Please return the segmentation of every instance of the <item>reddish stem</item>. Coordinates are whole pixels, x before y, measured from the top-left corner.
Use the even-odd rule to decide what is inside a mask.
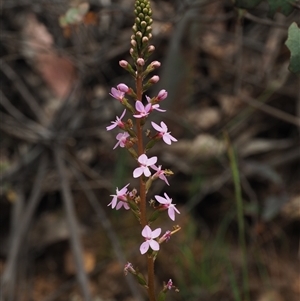
[[[142,176],[140,178],[140,221],[143,228],[147,225],[146,208],[146,184]],[[150,301],[156,301],[155,295],[154,280],[154,261],[153,257],[147,257],[148,279],[148,296]],[[136,119],[137,134],[138,142],[138,156],[144,154],[143,135],[142,127],[141,123],[141,119]],[[143,90],[143,86],[142,77],[138,74],[136,78],[136,88],[137,100],[142,101]]]

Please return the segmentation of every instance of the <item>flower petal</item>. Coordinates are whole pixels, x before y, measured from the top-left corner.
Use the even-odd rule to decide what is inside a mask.
[[[149,249],[149,245],[148,241],[146,241],[142,243],[140,247],[140,251],[142,255],[145,254],[148,250]]]
[[[140,177],[143,173],[143,168],[141,167],[136,168],[133,172],[133,177],[136,178]]]
[[[151,237],[153,238],[157,238],[161,233],[161,228],[158,228],[153,231],[152,232]]]
[[[154,251],[158,251],[160,247],[158,242],[154,240],[150,240],[149,242],[150,246]]]
[[[165,124],[162,120],[160,124],[163,131],[163,132],[167,132],[168,130],[168,128],[166,124]]]
[[[140,101],[136,101],[135,107],[138,112],[143,112],[145,108],[144,107],[143,103]]]
[[[154,129],[158,131],[159,132],[163,131],[162,130],[162,128],[154,122],[151,122],[152,125]]]
[[[168,201],[164,198],[160,196],[156,195],[155,197],[158,202],[162,204],[168,204]]]
[[[146,238],[150,238],[152,233],[151,228],[147,225],[143,228],[142,232],[142,236]]]
[[[156,156],[149,158],[147,161],[147,166],[149,166],[154,165],[157,161],[157,156]]]
[[[145,165],[149,165],[147,164],[148,158],[146,154],[143,154],[139,156],[138,161],[139,163]]]
[[[170,206],[168,209],[168,214],[171,220],[175,221],[175,216],[174,207]]]
[[[112,125],[106,127],[106,130],[109,131],[115,128],[116,126],[117,128],[117,123],[112,121],[112,123],[111,121]]]

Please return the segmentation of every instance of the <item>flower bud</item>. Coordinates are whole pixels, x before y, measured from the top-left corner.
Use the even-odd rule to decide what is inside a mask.
[[[143,58],[138,58],[137,61],[137,65],[142,66],[144,66],[145,62]]]
[[[122,92],[127,93],[129,90],[128,86],[122,83],[121,83],[117,85],[117,89],[121,91]]]
[[[159,80],[159,76],[155,75],[149,79],[149,83],[156,84]]]
[[[160,237],[158,243],[159,241],[159,245],[160,244],[166,241],[166,242],[171,238],[172,232],[168,230],[169,231],[166,231],[164,235]]]
[[[119,60],[119,64],[122,68],[126,68],[127,67],[129,63],[125,60],[121,60],[120,62]]]
[[[155,48],[153,45],[150,45],[148,48],[148,52],[150,53],[154,52]]]
[[[161,89],[157,96],[157,101],[161,101],[167,98],[168,94],[168,93],[167,91],[163,89],[162,91]]]
[[[153,61],[152,63],[151,61],[150,67],[152,67],[154,69],[159,68],[161,65],[162,64],[158,61]]]

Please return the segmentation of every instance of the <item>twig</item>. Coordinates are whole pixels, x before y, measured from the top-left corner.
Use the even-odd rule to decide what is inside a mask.
[[[38,134],[45,139],[49,139],[52,135],[51,131],[40,124],[32,120],[27,117],[16,108],[12,105],[12,104],[7,98],[4,93],[0,90],[0,102],[1,104],[7,111],[10,114],[19,122],[25,127],[31,129],[34,133]]]
[[[44,149],[41,145],[37,145],[31,149],[25,154],[22,155],[17,162],[13,163],[10,167],[10,169],[1,174],[1,183],[4,183],[4,181],[10,180],[16,176],[16,175],[21,173],[21,170],[23,167],[26,168],[30,165],[36,162],[36,161],[42,153]]]
[[[242,96],[240,99],[245,102],[251,106],[264,112],[274,117],[282,120],[292,124],[298,127],[300,127],[300,118],[297,117],[287,113],[275,108],[247,96]]]
[[[78,226],[76,218],[74,205],[67,174],[66,173],[66,169],[63,158],[64,153],[61,146],[56,146],[54,150],[55,161],[58,172],[59,178],[60,178],[61,190],[64,205],[70,234],[70,243],[73,254],[76,267],[77,271],[76,276],[82,291],[83,296],[85,301],[92,301],[91,294],[89,288],[88,282],[88,278],[84,268],[83,256],[83,252],[81,243],[79,237],[78,230]]]
[[[288,27],[287,25],[282,23],[278,23],[268,19],[262,19],[253,15],[248,12],[244,15],[245,18],[260,24],[270,26],[277,27],[285,29],[289,28]]]
[[[106,215],[105,212],[98,201],[93,191],[89,186],[85,180],[83,175],[78,171],[74,168],[71,169],[77,179],[78,182],[85,194],[90,204],[93,208],[97,215],[100,221],[105,232],[110,240],[115,254],[119,262],[124,266],[126,262],[125,258],[124,253],[119,242],[119,239],[114,231],[110,221]],[[133,279],[132,275],[130,274],[125,278],[133,296],[138,300],[144,300],[140,293],[136,286],[136,282]]]
[[[8,301],[9,300],[13,301],[15,293],[15,285],[17,266],[17,262],[22,243],[27,232],[34,213],[42,194],[42,184],[46,171],[47,164],[48,160],[45,154],[40,161],[38,169],[34,183],[29,200],[28,199],[28,204],[23,214],[22,219],[18,221],[18,227],[15,232],[12,238],[9,249],[7,263],[1,281],[1,285],[3,292],[4,296],[6,296]]]
[[[47,123],[49,118],[48,117],[41,108],[38,103],[34,97],[30,92],[26,86],[19,77],[14,71],[4,60],[0,59],[0,63],[1,69],[6,76],[13,82],[15,86],[35,115],[38,121],[42,124],[43,124]]]

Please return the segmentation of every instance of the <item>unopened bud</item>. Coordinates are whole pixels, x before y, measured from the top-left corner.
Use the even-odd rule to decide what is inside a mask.
[[[143,35],[142,34],[139,30],[137,33],[136,31],[136,37],[142,38]]]
[[[138,58],[137,61],[137,65],[142,66],[144,66],[145,62],[143,58]]]
[[[148,47],[148,52],[151,53],[149,52],[154,52],[155,48],[153,45],[151,45]]]
[[[158,243],[159,241],[159,245],[160,244],[166,241],[166,242],[171,238],[172,232],[168,230],[169,231],[166,231],[164,235],[160,237]]]
[[[121,91],[122,92],[127,93],[129,90],[128,86],[122,83],[121,83],[117,85],[117,89]]]
[[[155,75],[149,79],[149,83],[156,84],[159,80],[159,76]]]
[[[147,43],[149,41],[148,37],[143,37],[142,40],[143,43]]]
[[[155,61],[151,62],[150,66],[155,69],[160,67],[161,65],[162,64],[158,61]]]
[[[168,93],[167,91],[163,89],[162,91],[161,89],[157,96],[157,100],[160,101],[161,101],[167,98],[168,94]]]
[[[125,60],[121,60],[120,62],[119,60],[119,64],[122,68],[126,68],[127,67],[129,63]]]

